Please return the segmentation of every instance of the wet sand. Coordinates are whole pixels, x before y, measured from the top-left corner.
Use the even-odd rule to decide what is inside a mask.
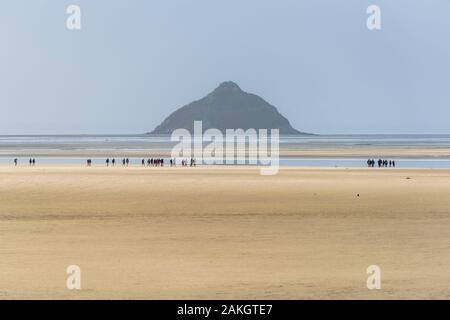
[[[381,299],[450,298],[450,170],[282,168],[277,176],[261,176],[257,168],[206,167],[190,168],[115,168],[49,165],[30,168],[26,166],[0,166],[0,299],[30,298],[45,299],[248,299]],[[66,267],[73,264],[81,266],[82,289],[71,291],[66,288]],[[382,272],[382,290],[366,289],[366,268],[370,265],[380,265]]]
[[[444,147],[390,147],[368,146],[333,146],[329,147],[325,146],[318,147],[308,146],[293,147],[280,145],[279,156],[285,158],[361,158],[365,159],[370,158],[450,158],[450,148]],[[110,148],[102,149],[100,146],[93,149],[88,150],[84,147],[68,147],[67,145],[53,146],[43,145],[39,148],[32,146],[25,148],[21,145],[17,146],[2,147],[0,151],[0,157],[10,158],[10,162],[15,157],[80,157],[84,158],[99,157],[114,157],[118,158],[125,157],[137,157],[141,158],[158,157],[170,158],[172,149],[166,145],[165,147],[139,148],[134,149],[124,148]]]

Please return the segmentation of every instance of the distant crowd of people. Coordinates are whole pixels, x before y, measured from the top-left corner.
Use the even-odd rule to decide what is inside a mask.
[[[144,166],[163,167],[166,161],[162,158],[151,158],[146,160],[144,159],[141,160],[141,165]],[[176,159],[169,159],[169,163],[170,167],[173,167],[177,165]],[[187,167],[188,165],[188,160],[184,159],[180,162],[183,167]],[[196,162],[195,159],[191,158],[190,162],[190,166],[196,166]]]
[[[163,167],[165,164],[165,160],[162,158],[151,158],[147,159],[141,159],[141,166]],[[181,160],[181,166],[185,167],[189,166],[194,167],[196,166],[196,160],[192,157],[189,162],[188,159]],[[116,158],[106,158],[105,162],[107,167],[116,165]],[[123,167],[128,167],[131,162],[129,158],[123,158],[121,161]],[[168,162],[169,166],[173,167],[177,165],[177,160],[171,158]],[[36,158],[30,158],[28,162],[30,166],[35,166],[36,162]],[[90,158],[86,160],[87,167],[91,167],[94,161]],[[19,162],[19,158],[13,158],[14,166],[18,166]]]
[[[380,168],[385,168],[389,167],[396,168],[396,160],[386,160],[380,159],[377,161],[373,159],[367,159],[367,165],[369,168],[373,168],[377,166]],[[140,164],[144,167],[146,166],[149,167],[164,167],[165,161],[163,158],[150,158],[148,159],[142,159]],[[193,157],[190,160],[186,159],[181,159],[181,166],[186,167],[190,166],[192,167],[196,167],[196,161]],[[115,166],[116,162],[116,158],[106,158],[106,166]],[[127,167],[129,166],[130,162],[129,158],[124,158],[120,161],[122,162],[122,166]],[[35,166],[36,162],[36,158],[29,158],[28,162],[30,166]],[[172,167],[177,165],[176,159],[171,158],[169,161],[170,166]],[[91,167],[93,162],[92,159],[87,159],[86,163],[88,167]],[[14,158],[14,165],[17,166],[18,164],[18,158]]]
[[[386,167],[384,168],[391,167],[395,168],[396,164],[395,160],[387,160],[379,159],[377,162],[374,159],[370,159],[366,161],[369,168],[372,167],[372,168],[376,166],[376,163],[377,163],[379,168]]]
[[[149,167],[164,167],[166,161],[162,158],[149,158],[147,159],[143,159],[141,160],[141,164],[144,168],[146,166]],[[181,161],[181,166],[185,167],[189,166],[194,167],[196,166],[196,160],[192,157],[189,162],[186,158]],[[106,158],[105,162],[107,167],[111,166],[115,166],[116,162],[116,158]],[[122,166],[128,167],[130,163],[130,159],[128,158],[123,158],[121,162],[122,162]],[[173,167],[177,165],[176,159],[175,159],[170,158],[168,164],[172,167]],[[90,167],[92,166],[92,159],[87,159],[87,166]]]
[[[147,159],[147,161],[144,159],[141,160],[141,165],[145,167],[147,163],[147,166],[159,167],[163,167],[164,165],[164,159],[160,158],[151,158]],[[173,166],[175,162],[171,159],[170,160],[170,166]]]

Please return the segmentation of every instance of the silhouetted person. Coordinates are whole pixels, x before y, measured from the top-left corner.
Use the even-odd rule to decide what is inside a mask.
[[[18,163],[18,159],[16,158],[15,157],[14,162],[14,163],[16,167]]]
[[[36,161],[33,157],[32,161],[32,165],[35,166]]]
[[[112,166],[115,166],[115,158],[113,158],[112,161]]]
[[[127,157],[126,162],[126,166],[130,165],[129,164],[129,159]]]
[[[109,163],[110,161],[108,157],[106,160],[106,166],[109,166]]]

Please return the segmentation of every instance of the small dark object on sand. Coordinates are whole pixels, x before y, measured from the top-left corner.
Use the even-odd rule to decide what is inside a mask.
[[[410,177],[406,177],[407,181],[408,180],[412,179]]]
[[[357,197],[360,197],[360,194],[357,194]]]

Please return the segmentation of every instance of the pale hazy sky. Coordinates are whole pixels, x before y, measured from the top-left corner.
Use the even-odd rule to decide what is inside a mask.
[[[450,133],[450,0],[442,0],[156,0],[4,0],[0,5],[0,134],[115,133],[142,133],[151,130],[175,109],[207,94],[221,82],[231,80],[236,82],[246,91],[256,93],[278,108],[298,130],[317,133]],[[78,4],[82,11],[82,30],[69,32],[66,27],[66,9],[69,4]],[[366,26],[368,4],[378,4],[382,11],[382,31],[369,31]]]

